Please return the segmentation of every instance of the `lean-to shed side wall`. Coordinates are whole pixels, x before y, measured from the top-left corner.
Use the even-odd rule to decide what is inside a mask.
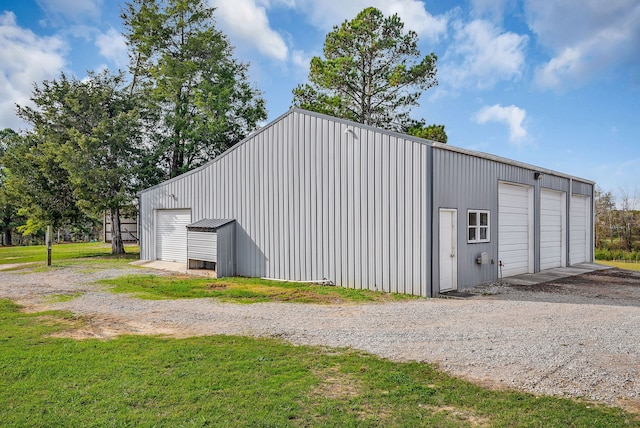
[[[153,231],[154,209],[191,208],[193,222],[206,218],[231,218],[236,220],[236,271],[237,275],[299,280],[330,280],[340,286],[422,295],[430,294],[431,277],[430,264],[431,259],[430,150],[428,143],[321,115],[292,110],[204,167],[144,191],[140,194],[141,236],[141,259],[156,259]]]

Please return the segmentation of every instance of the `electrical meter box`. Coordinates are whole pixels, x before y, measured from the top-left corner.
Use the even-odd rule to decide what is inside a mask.
[[[477,256],[476,263],[480,265],[489,263],[489,259],[488,254],[487,252],[482,252],[478,257]]]

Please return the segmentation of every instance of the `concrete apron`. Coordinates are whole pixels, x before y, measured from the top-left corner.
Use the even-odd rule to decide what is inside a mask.
[[[188,269],[186,263],[181,263],[157,260],[153,261],[139,260],[131,263],[132,265],[171,272],[215,278],[217,276],[215,271],[202,269]]]
[[[534,285],[564,278],[583,274],[601,270],[611,269],[611,267],[594,263],[584,263],[566,267],[554,268],[535,273],[524,274],[503,278],[502,282],[514,285]]]

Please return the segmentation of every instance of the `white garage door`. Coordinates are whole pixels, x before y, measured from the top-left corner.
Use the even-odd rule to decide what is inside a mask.
[[[191,223],[191,217],[190,210],[186,209],[178,210],[156,210],[156,259],[158,260],[178,262],[183,263],[187,263],[187,231],[186,226]]]
[[[192,230],[188,230],[188,260],[195,260],[211,262],[217,262],[217,232],[208,232]]]
[[[533,272],[533,194],[531,186],[522,186],[505,183],[499,183],[498,200],[498,257],[502,264],[502,273],[504,277]]]
[[[589,256],[590,231],[590,202],[588,196],[572,195],[570,209],[570,263],[574,264],[586,262]]]
[[[562,267],[566,265],[566,249],[565,245],[566,241],[565,225],[566,201],[564,192],[555,191],[547,189],[541,189],[540,218],[540,270],[558,267]]]

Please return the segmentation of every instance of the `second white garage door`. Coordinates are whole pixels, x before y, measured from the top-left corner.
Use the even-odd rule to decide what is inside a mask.
[[[504,277],[533,272],[533,192],[531,186],[523,186],[507,183],[499,183],[498,194],[498,257],[502,264],[502,276]]]
[[[159,260],[183,263],[187,263],[187,230],[186,226],[191,223],[191,214],[189,209],[181,209],[177,210],[156,210],[156,226],[155,230],[156,246],[156,259]]]
[[[566,266],[566,193],[547,189],[541,189],[540,216],[540,270]]]

